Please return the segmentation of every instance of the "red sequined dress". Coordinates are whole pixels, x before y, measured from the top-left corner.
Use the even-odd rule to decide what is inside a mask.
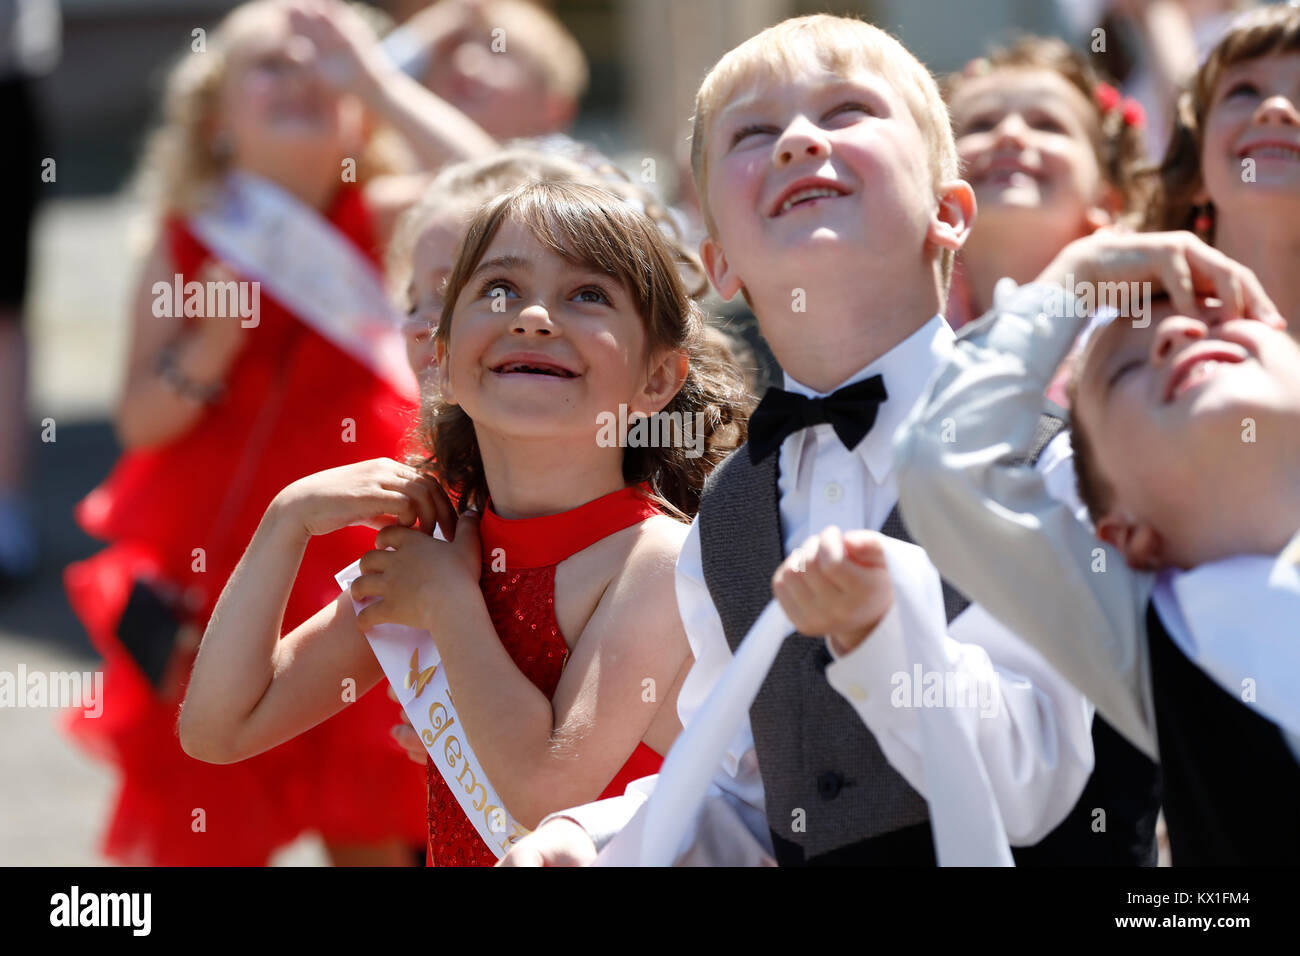
[[[497,634],[516,665],[548,699],[554,695],[570,651],[554,614],[554,586],[556,566],[567,558],[610,535],[662,512],[641,487],[627,487],[560,514],[520,520],[501,519],[488,505],[480,523],[483,560],[480,587]],[[426,769],[428,788],[428,861],[431,866],[490,866],[497,858],[478,835],[431,759]],[[659,772],[663,757],[641,742],[619,772],[601,793],[591,799],[620,795],[630,781]],[[492,571],[492,555],[505,556],[506,571]]]
[[[184,754],[176,734],[179,700],[156,693],[118,637],[118,626],[136,578],[164,582],[193,600],[192,622],[201,629],[273,496],[286,484],[319,470],[400,452],[413,408],[397,391],[264,293],[257,326],[248,329],[249,340],[229,371],[225,397],[207,408],[188,431],[163,445],[125,452],[107,478],[76,507],[77,521],[88,533],[110,543],[106,549],[65,569],[69,600],[105,663],[102,715],[73,710],[63,714],[63,728],[83,747],[119,770],[121,783],[100,848],[103,855],[126,865],[263,865],[274,850],[310,830],[333,844],[363,844],[395,838],[415,847],[427,836],[420,770],[391,742],[390,728],[400,721],[400,709],[378,686],[323,724],[263,754],[228,766],[202,763]],[[350,527],[308,543],[284,616],[285,633],[339,596],[333,572],[373,545],[374,532]],[[368,207],[358,186],[343,186],[323,216],[378,267],[379,252]],[[181,219],[169,219],[164,230],[173,266],[185,281],[200,277],[211,253]],[[351,441],[341,441],[340,422],[355,422]],[[193,652],[176,661],[187,675]]]

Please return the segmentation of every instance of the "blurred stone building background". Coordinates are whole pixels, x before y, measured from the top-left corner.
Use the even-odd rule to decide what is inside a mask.
[[[1048,0],[550,0],[546,3],[578,38],[591,64],[591,84],[583,105],[578,131],[611,151],[643,150],[670,157],[679,143],[695,88],[703,74],[722,52],[766,26],[788,16],[819,11],[855,13],[895,33],[935,71],[955,68],[1009,29],[1056,32],[1061,26],[1056,4]],[[158,108],[158,95],[168,67],[189,45],[191,29],[210,26],[237,3],[230,0],[63,0],[63,54],[57,69],[40,83],[41,98],[59,168],[57,194],[112,191],[120,185],[131,166],[143,134]],[[400,20],[428,4],[419,0],[376,0],[376,4]]]

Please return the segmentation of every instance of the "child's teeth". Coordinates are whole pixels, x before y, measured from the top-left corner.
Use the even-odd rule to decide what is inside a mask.
[[[782,205],[780,212],[784,213],[794,205],[799,202],[809,199],[827,197],[835,197],[840,194],[828,188],[813,188],[815,189],[804,190],[797,193],[788,198]]]
[[[1251,152],[1259,157],[1289,159],[1300,159],[1300,150],[1282,146],[1266,146],[1257,148]]]

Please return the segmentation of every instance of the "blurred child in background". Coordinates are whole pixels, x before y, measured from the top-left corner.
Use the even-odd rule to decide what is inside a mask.
[[[146,160],[157,197],[157,238],[143,268],[132,305],[130,358],[115,424],[125,451],[109,478],[77,507],[80,525],[111,546],[65,572],[69,598],[106,662],[105,710],[97,721],[72,712],[66,725],[78,742],[119,769],[122,782],[103,843],[104,854],[125,864],[265,864],[272,851],[309,830],[323,835],[334,863],[410,863],[410,847],[424,842],[424,817],[419,776],[386,736],[399,711],[382,693],[360,697],[340,687],[345,713],[300,739],[239,767],[215,767],[192,760],[181,751],[174,726],[197,643],[221,589],[274,493],[297,477],[334,465],[398,452],[411,413],[415,387],[403,361],[396,317],[383,297],[378,262],[397,207],[382,203],[383,173],[396,168],[361,101],[322,82],[311,41],[293,30],[283,4],[256,1],[237,8],[212,32],[205,51],[188,54],[169,79],[165,119]],[[364,531],[354,528],[311,544],[285,610],[290,627],[337,593],[332,574],[369,543]]]

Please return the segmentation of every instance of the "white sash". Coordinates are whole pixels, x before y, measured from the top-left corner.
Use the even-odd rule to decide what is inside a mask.
[[[407,360],[397,315],[371,262],[328,221],[286,191],[264,179],[240,172],[231,172],[223,184],[214,203],[188,221],[193,234],[242,275],[259,282],[284,307],[409,399],[419,393]]]
[[[670,866],[686,853],[712,778],[788,636],[796,630],[775,598],[756,619],[716,685],[669,750],[646,806],[638,865]],[[955,708],[922,708],[919,714],[922,770],[939,865],[1013,865],[1002,820],[977,744],[977,712]],[[900,615],[908,659],[937,674],[950,669],[932,635],[946,635],[940,579],[922,548],[885,537],[883,544],[895,589],[895,605]],[[610,842],[597,863],[613,864],[622,850]]]
[[[395,624],[382,624],[365,633],[367,639],[385,675],[438,770],[482,840],[499,859],[529,831],[511,818],[488,780],[463,731],[451,699],[448,683],[430,632]],[[335,579],[345,592],[360,574],[359,560],[337,574]],[[370,602],[354,601],[354,610],[358,612]]]

